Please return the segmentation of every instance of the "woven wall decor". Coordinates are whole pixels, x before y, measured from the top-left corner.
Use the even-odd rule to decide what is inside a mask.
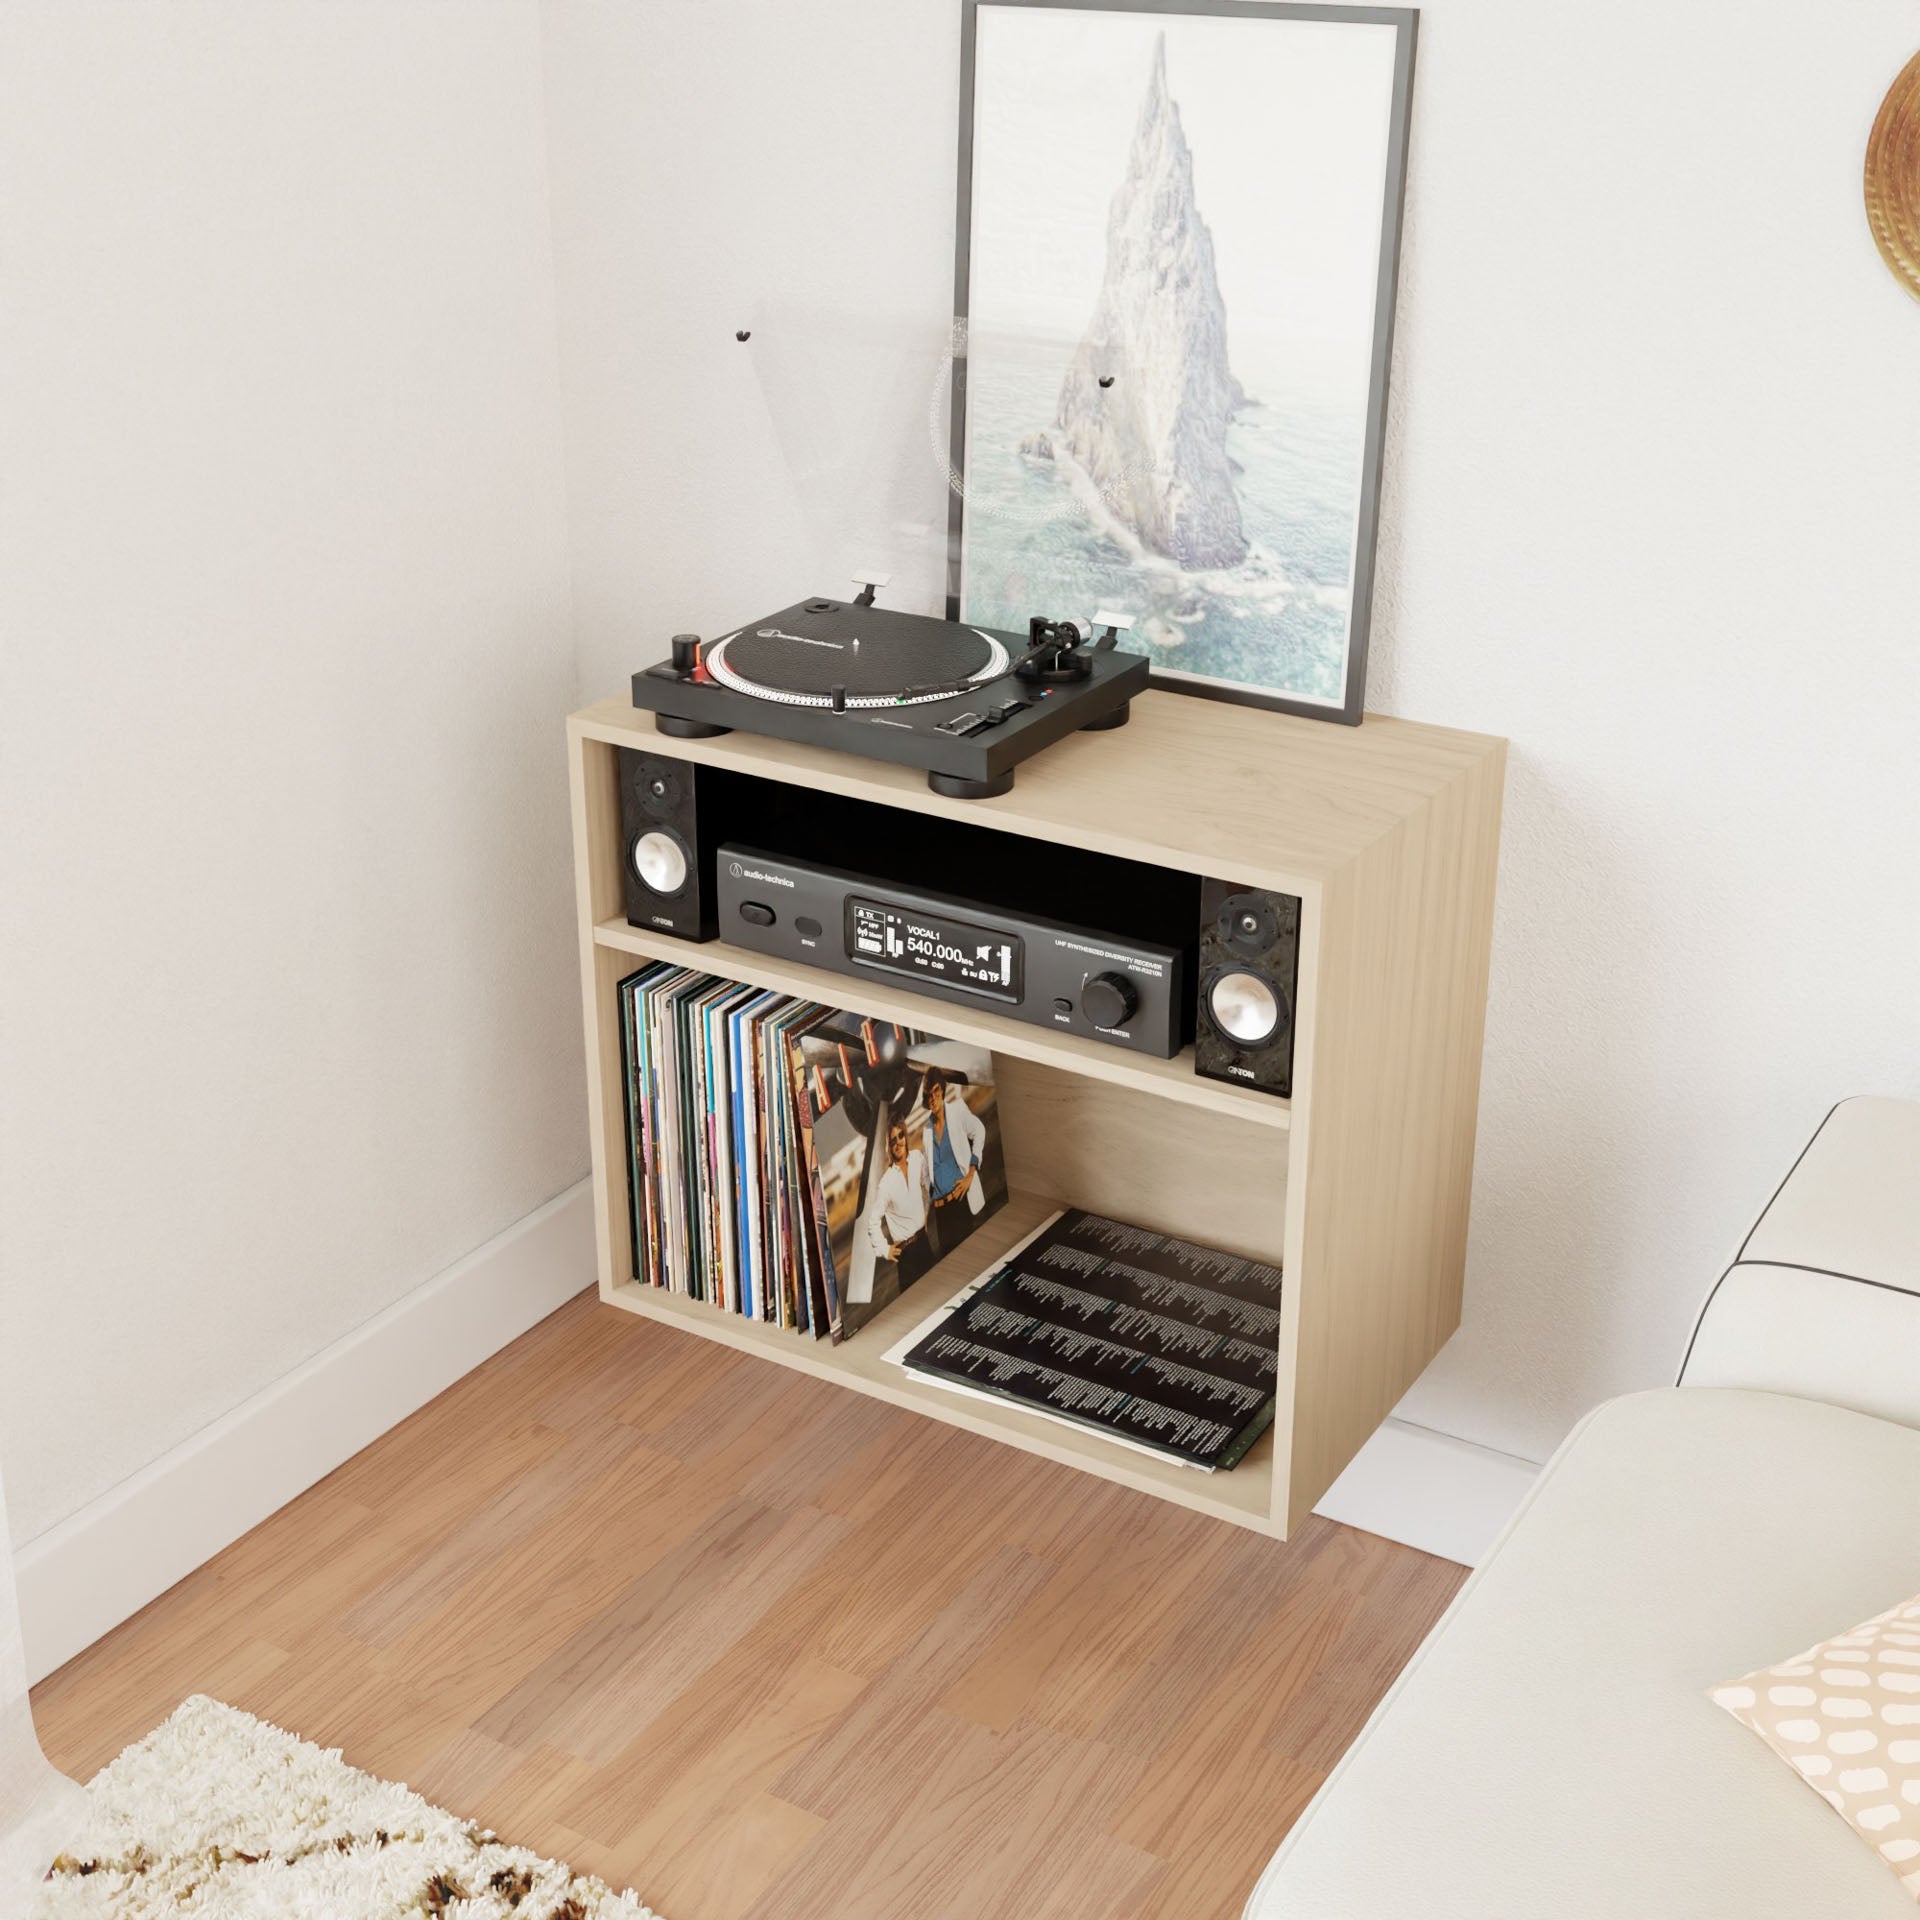
[[[1920,299],[1920,55],[1916,55],[1895,81],[1879,111],[1868,144],[1865,174],[1866,206],[1876,242],[1891,270]]]

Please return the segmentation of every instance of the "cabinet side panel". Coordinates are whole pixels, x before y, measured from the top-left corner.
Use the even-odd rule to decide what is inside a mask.
[[[1303,1206],[1289,1518],[1303,1518],[1459,1324],[1483,1039],[1504,763],[1499,746],[1326,885],[1320,920],[1309,1097],[1296,1112],[1296,1174]]]
[[[623,877],[624,837],[621,821],[618,755],[615,746],[576,734],[570,741],[575,788],[576,890],[583,921],[583,937],[590,937],[595,922],[623,915],[625,908]]]
[[[644,963],[609,948],[597,952],[594,1023],[598,1061],[592,1116],[596,1181],[601,1181],[600,1166],[605,1166],[602,1241],[602,1296],[634,1278],[629,1149],[626,1108],[627,1090],[618,983]]]
[[[619,910],[606,899],[619,893],[620,831],[615,749],[571,730],[568,742],[587,1089],[599,1284],[603,1298],[631,1278],[631,1228],[628,1214],[624,1101],[617,981],[640,963],[631,956],[597,946],[593,935],[597,919]]]

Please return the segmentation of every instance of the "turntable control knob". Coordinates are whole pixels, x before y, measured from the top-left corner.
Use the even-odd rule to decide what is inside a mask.
[[[691,675],[698,667],[699,659],[700,635],[684,633],[674,635],[672,639],[672,663],[675,671],[683,675]]]
[[[1110,972],[1093,975],[1086,983],[1081,996],[1082,1011],[1091,1024],[1100,1029],[1114,1029],[1123,1026],[1139,1005],[1138,994],[1132,981],[1126,976]]]

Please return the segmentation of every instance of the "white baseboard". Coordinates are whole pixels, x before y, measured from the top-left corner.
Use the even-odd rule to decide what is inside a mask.
[[[1389,1419],[1370,1439],[1314,1510],[1320,1515],[1471,1567],[1479,1563],[1541,1470],[1536,1463],[1396,1419]]]
[[[15,1563],[30,1680],[48,1674],[594,1282],[595,1247],[589,1182],[583,1180],[23,1548]]]

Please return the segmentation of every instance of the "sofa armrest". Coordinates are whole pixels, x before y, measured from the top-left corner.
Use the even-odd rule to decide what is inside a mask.
[[[1865,1097],[1844,1102],[1829,1113],[1707,1297],[1679,1375],[1682,1386],[1744,1387],[1798,1395],[1920,1427],[1920,1104]]]

